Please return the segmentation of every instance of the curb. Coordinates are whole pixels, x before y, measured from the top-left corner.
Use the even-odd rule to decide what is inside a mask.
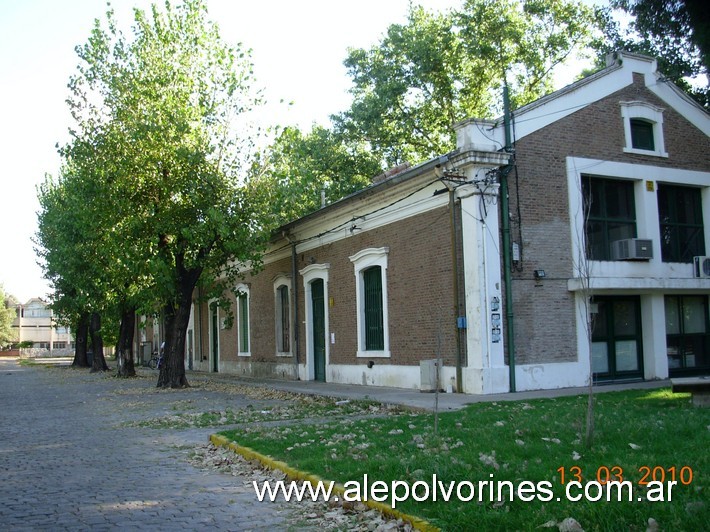
[[[293,468],[283,461],[279,461],[231,441],[223,436],[216,434],[212,434],[209,439],[215,446],[227,448],[249,460],[256,460],[269,469],[278,470],[286,474],[289,479],[300,481],[308,481],[314,484],[321,482],[326,483],[330,482],[310,473]],[[420,518],[396,510],[385,504],[375,501],[368,500],[360,502],[370,508],[377,510],[387,517],[398,519],[408,523],[416,530],[423,532],[440,532],[439,528]],[[346,491],[343,485],[333,483],[333,493],[342,496]]]

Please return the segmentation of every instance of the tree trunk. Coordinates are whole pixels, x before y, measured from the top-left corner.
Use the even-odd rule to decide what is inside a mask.
[[[190,386],[186,378],[184,360],[186,331],[189,320],[191,296],[181,297],[181,301],[176,305],[167,305],[164,315],[165,323],[165,343],[162,363],[159,376],[158,387],[182,388]]]
[[[122,314],[121,320],[116,359],[117,365],[118,376],[126,378],[136,376],[133,355],[133,342],[135,326],[135,308],[131,307],[124,310]]]
[[[79,318],[76,326],[75,345],[75,355],[71,366],[80,367],[89,367],[87,355],[87,344],[89,325],[89,316],[83,313]]]
[[[99,313],[95,312],[91,316],[89,327],[89,332],[91,337],[93,354],[93,359],[91,372],[107,371],[109,369],[106,363],[103,352],[103,342],[101,334],[101,318]]]
[[[165,342],[162,365],[161,365],[157,387],[168,388],[178,388],[189,387],[185,372],[184,358],[186,342],[186,333],[189,321],[193,292],[202,272],[202,267],[188,270],[184,266],[184,257],[180,255],[175,255],[175,263],[177,278],[177,295],[174,301],[167,303],[164,310],[165,336]]]

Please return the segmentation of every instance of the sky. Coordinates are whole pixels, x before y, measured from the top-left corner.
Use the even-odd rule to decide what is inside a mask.
[[[38,264],[32,241],[39,207],[35,190],[47,173],[57,175],[60,163],[55,146],[67,143],[71,120],[65,100],[68,95],[67,82],[79,63],[74,48],[86,42],[95,19],[104,17],[106,2],[101,0],[0,0],[0,199],[2,218],[0,225],[0,281],[6,292],[25,302],[33,297],[47,298],[49,288]],[[268,101],[293,101],[290,107],[267,108],[266,123],[298,126],[307,130],[313,123],[329,126],[329,115],[346,110],[350,102],[348,91],[350,82],[343,64],[348,47],[367,48],[378,42],[390,24],[405,22],[410,0],[206,0],[210,18],[218,23],[223,40],[231,44],[241,42],[251,50],[257,82],[265,87]],[[152,2],[148,0],[113,0],[111,4],[121,25],[131,25],[133,7],[148,8]],[[439,11],[462,4],[462,0],[416,0],[416,4]]]

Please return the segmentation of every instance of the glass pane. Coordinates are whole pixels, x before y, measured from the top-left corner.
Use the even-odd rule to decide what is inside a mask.
[[[590,259],[600,260],[606,258],[607,255],[605,251],[604,238],[603,239],[604,224],[601,222],[590,222],[587,223],[587,235],[588,255]]]
[[[677,261],[674,250],[674,242],[678,241],[677,233],[678,235],[677,227],[669,225],[661,225],[661,248],[662,258],[664,262],[668,262]]]
[[[635,237],[635,223],[620,223],[610,222],[608,225],[609,237],[609,241],[612,242],[618,240],[626,239]]]
[[[680,334],[680,327],[678,309],[678,298],[674,296],[665,296],[665,301],[666,335],[675,334]]]
[[[637,344],[636,340],[627,340],[623,341],[619,341],[615,342],[616,362],[616,372],[631,371],[639,370],[638,365]]]
[[[632,147],[636,149],[654,150],[655,148],[653,133],[653,123],[644,120],[636,119],[631,119],[630,121],[632,141]]]
[[[694,256],[704,255],[705,251],[703,228],[702,227],[679,227],[677,233],[679,236],[679,246],[680,250],[678,260],[681,262],[691,263]]]
[[[603,206],[601,194],[603,189],[601,180],[583,176],[583,199],[585,208],[589,210],[589,216],[598,218],[603,216],[603,212],[602,208]]]
[[[669,204],[669,198],[668,187],[663,185],[659,185],[658,190],[657,196],[659,212],[659,219],[661,223],[667,223],[671,221],[671,218]]]
[[[592,315],[593,339],[596,340],[605,340],[607,337],[607,310],[605,301],[594,301],[592,305],[596,305],[597,313]]]
[[[700,190],[688,187],[672,187],[675,194],[676,222],[687,224],[702,224],[702,216],[700,196]]]
[[[616,336],[632,335],[636,335],[637,329],[637,325],[636,306],[634,301],[614,301],[614,331]]]
[[[594,342],[592,345],[592,369],[593,373],[609,373],[608,356],[608,348],[606,342]]]
[[[625,219],[634,219],[634,203],[633,184],[629,182],[607,180],[605,196],[606,206],[606,217],[610,218]]]
[[[705,304],[705,298],[702,296],[686,296],[682,298],[683,322],[683,331],[685,334],[700,333],[706,333]]]
[[[680,340],[678,336],[669,337],[667,339],[667,347],[668,365],[669,369],[681,368],[682,364],[682,358],[680,350]]]

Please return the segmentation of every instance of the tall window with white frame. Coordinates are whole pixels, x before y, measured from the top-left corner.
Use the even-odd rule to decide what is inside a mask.
[[[387,272],[389,247],[364,249],[349,258],[353,262],[356,282],[356,301],[358,344],[357,357],[390,357],[388,322],[387,280]]]
[[[249,314],[249,288],[245,285],[238,285],[236,289],[237,315],[238,345],[238,354],[242,356],[250,356],[250,337]]]

